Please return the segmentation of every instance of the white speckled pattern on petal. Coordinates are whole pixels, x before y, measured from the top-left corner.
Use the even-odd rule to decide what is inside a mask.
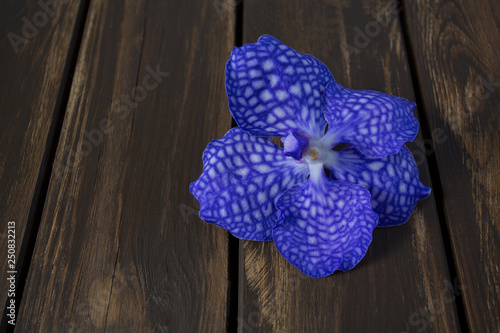
[[[207,147],[203,156],[203,172],[199,178],[191,184],[190,191],[200,203],[200,217],[207,222],[211,222],[228,230],[237,237],[252,240],[271,240],[271,229],[278,217],[274,202],[278,195],[296,183],[305,181],[308,173],[307,165],[297,163],[290,157],[284,156],[281,149],[268,139],[255,137],[243,131],[238,127],[230,130],[224,137],[212,141]]]
[[[281,212],[281,216],[273,230],[273,236],[274,242],[280,253],[303,273],[315,278],[324,277],[330,275],[336,270],[346,271],[354,267],[364,256],[372,239],[372,231],[377,226],[378,216],[370,207],[370,193],[362,186],[341,181],[330,180],[324,176],[315,181],[310,179],[306,182],[294,186],[288,190],[278,199],[277,206]]]
[[[322,109],[325,85],[333,79],[327,67],[312,56],[300,53],[283,44],[273,37],[264,35],[255,43],[247,44],[239,48],[234,48],[226,67],[226,89],[229,100],[229,106],[233,116],[240,127],[253,135],[262,136],[286,136],[292,131],[318,137],[322,135],[326,124]]]
[[[378,226],[383,227],[399,225],[405,223],[410,217],[413,212],[417,202],[427,197],[430,193],[430,188],[424,186],[419,179],[418,168],[410,151],[403,145],[397,154],[387,156],[381,159],[366,157],[351,146],[346,146],[341,152],[331,151],[335,157],[330,159],[333,163],[325,165],[332,173],[336,179],[347,181],[365,186],[370,192],[372,196],[371,201],[373,209],[379,216],[379,222]]]

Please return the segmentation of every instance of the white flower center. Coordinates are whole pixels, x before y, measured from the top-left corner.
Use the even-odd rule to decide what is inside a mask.
[[[324,163],[325,160],[327,156],[327,154],[324,148],[318,145],[310,145],[305,155],[305,161],[309,164],[315,164]]]

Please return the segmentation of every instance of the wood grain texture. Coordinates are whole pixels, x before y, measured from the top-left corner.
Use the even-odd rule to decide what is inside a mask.
[[[500,326],[500,157],[500,55],[497,48],[500,43],[500,3],[496,1],[420,1],[404,1],[411,46],[414,51],[415,64],[421,88],[424,107],[431,129],[442,129],[449,139],[435,146],[437,164],[442,183],[443,203],[459,277],[465,287],[463,294],[465,307],[471,330],[475,332],[496,332]]]
[[[48,167],[48,156],[54,133],[54,127],[61,108],[62,90],[67,78],[67,67],[72,49],[71,42],[75,35],[77,18],[82,1],[76,1],[53,8],[53,16],[48,16],[36,2],[17,1],[3,3],[0,12],[0,72],[2,76],[0,84],[0,251],[2,274],[0,281],[0,302],[3,313],[8,291],[7,276],[7,221],[16,221],[16,269],[19,277],[22,262],[25,258],[26,243],[34,220],[34,213],[39,197],[44,170]],[[19,288],[15,299],[20,300]]]
[[[225,230],[199,222],[196,207],[189,192],[189,183],[198,177],[202,168],[201,154],[210,139],[221,136],[231,127],[224,90],[224,67],[234,40],[232,11],[220,15],[211,2],[197,1],[190,2],[149,0],[115,2],[95,0],[91,2],[55,164],[16,330],[51,332],[140,332],[157,331],[164,332],[225,331],[228,289],[228,238]]]
[[[272,242],[263,243],[244,241],[241,246],[244,263],[240,273],[240,311],[238,321],[240,332],[384,332],[417,331],[453,332],[459,331],[452,278],[449,274],[437,213],[435,198],[432,196],[419,204],[410,221],[401,227],[375,230],[373,241],[366,256],[355,269],[346,273],[337,273],[325,279],[312,279],[303,275],[279,255]],[[387,5],[372,1],[353,2],[343,1],[322,1],[305,3],[301,1],[264,1],[252,0],[244,3],[244,42],[255,42],[262,33],[271,34],[298,51],[314,55],[326,64],[340,83],[353,89],[374,89],[415,100],[397,11],[375,19],[373,13],[380,14],[387,10]],[[419,161],[421,178],[424,184],[431,186],[425,151]],[[356,42],[357,29],[364,32],[368,24],[375,26],[378,19],[379,32],[371,31],[368,40]],[[410,147],[416,152],[423,148],[414,144]],[[349,54],[347,45],[357,49]],[[418,140],[423,141],[420,134]]]

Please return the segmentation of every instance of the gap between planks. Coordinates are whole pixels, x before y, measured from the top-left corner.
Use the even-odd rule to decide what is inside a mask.
[[[431,180],[431,186],[435,199],[436,205],[446,258],[449,270],[450,278],[458,280],[459,285],[463,285],[459,277],[457,270],[457,259],[453,252],[451,236],[444,207],[444,202],[443,189],[438,165],[435,154],[435,149],[432,154],[427,154],[427,162]],[[415,96],[422,134],[424,140],[428,139],[434,144],[432,140],[431,127],[425,108],[424,100],[421,88],[421,81],[419,76],[414,52],[409,35],[408,22],[406,18],[407,9],[401,0],[399,3],[399,16],[408,62],[409,70]],[[463,332],[470,332],[470,326],[466,314],[462,293],[460,293],[455,300],[457,315],[459,321],[459,325]]]
[[[83,0],[80,5],[75,23],[74,34],[71,40],[55,107],[53,113],[53,117],[45,146],[45,150],[30,208],[29,214],[26,227],[26,234],[22,241],[16,267],[16,271],[18,272],[16,284],[16,314],[19,314],[20,306],[24,292],[25,283],[29,271],[44,207],[45,202],[52,173],[52,167],[55,157],[62,127],[65,116],[73,78],[76,66],[81,43],[90,2],[90,0]],[[4,308],[4,314],[0,326],[0,331],[8,333],[14,332],[15,326],[8,325],[7,308],[7,303]]]

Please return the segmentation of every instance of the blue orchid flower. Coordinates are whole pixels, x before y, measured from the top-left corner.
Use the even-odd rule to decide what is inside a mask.
[[[403,144],[415,138],[419,124],[413,114],[414,104],[405,99],[373,91],[358,91],[345,88],[338,84],[324,64],[312,56],[299,53],[271,36],[263,35],[257,42],[234,48],[226,67],[226,86],[230,111],[239,126],[228,131],[222,138],[211,141],[203,154],[203,171],[200,177],[190,185],[190,191],[200,203],[200,218],[224,228],[238,238],[262,241],[273,240],[279,252],[293,265],[310,277],[318,278],[330,275],[337,270],[345,271],[353,268],[364,256],[372,239],[372,232],[375,227],[395,226],[405,223],[411,215],[417,202],[430,194],[430,189],[422,185],[418,177],[418,169],[411,153]],[[282,137],[284,149],[274,144],[268,137]],[[342,143],[347,144],[340,151],[332,148]]]

